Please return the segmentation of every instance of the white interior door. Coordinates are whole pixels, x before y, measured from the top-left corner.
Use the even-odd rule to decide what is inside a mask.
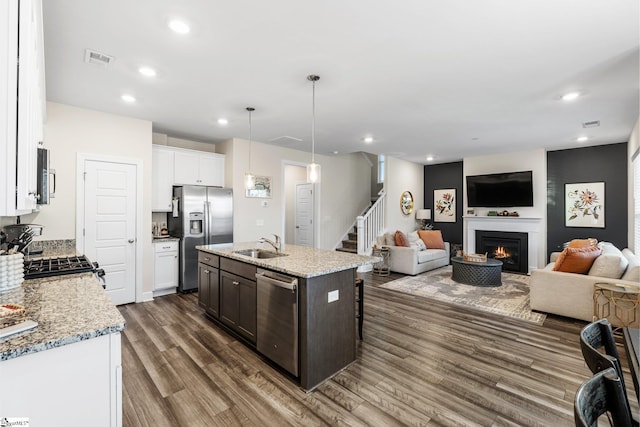
[[[137,165],[104,161],[84,160],[84,242],[85,254],[91,261],[98,262],[100,267],[104,269],[107,293],[116,305],[135,302],[136,252],[136,181]]]
[[[307,183],[296,185],[295,231],[295,245],[314,247],[314,234],[313,215],[314,211],[313,198],[313,184]]]

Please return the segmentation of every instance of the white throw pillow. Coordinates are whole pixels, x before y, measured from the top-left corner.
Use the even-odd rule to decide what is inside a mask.
[[[386,245],[389,246],[396,246],[395,241],[395,233],[388,233],[384,236],[386,236]]]
[[[417,241],[421,240],[416,230],[411,232],[407,233],[407,235],[410,245],[413,246]]]
[[[626,248],[622,252],[623,256],[627,259],[628,263],[627,269],[621,279],[631,281],[640,282],[640,256],[634,255],[632,251]]]
[[[425,243],[420,239],[418,239],[415,243],[415,245],[419,251],[423,251],[427,249]]]
[[[608,242],[601,242],[597,245],[602,248],[602,254],[596,258],[588,274],[592,276],[604,277],[608,278],[617,279],[621,278],[628,264],[628,260],[623,256],[621,251],[612,244]]]

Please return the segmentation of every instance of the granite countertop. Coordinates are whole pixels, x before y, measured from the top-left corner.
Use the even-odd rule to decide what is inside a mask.
[[[38,326],[32,330],[0,339],[0,362],[5,360],[121,331],[125,329],[125,321],[105,292],[97,278],[91,273],[78,274],[27,280],[18,288],[0,294],[0,303],[16,303],[26,306],[26,317],[37,322]]]
[[[282,251],[287,256],[263,259],[254,258],[234,253],[234,251],[257,248],[274,251],[270,245],[254,242],[245,242],[196,246],[196,249],[222,256],[276,271],[304,278],[314,277],[349,269],[381,261],[380,257],[365,256],[342,252],[318,249],[293,245],[284,245]]]
[[[153,236],[153,242],[156,243],[170,241],[179,241],[180,239],[179,237],[175,237],[171,236],[167,237],[161,237]]]

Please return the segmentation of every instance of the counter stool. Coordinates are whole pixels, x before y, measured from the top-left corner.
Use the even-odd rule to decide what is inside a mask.
[[[359,339],[362,340],[363,338],[362,332],[363,328],[363,324],[364,298],[364,281],[360,278],[356,278],[355,283],[355,287],[357,291],[356,298],[356,302],[358,305],[358,310],[356,316],[358,323],[358,329]]]

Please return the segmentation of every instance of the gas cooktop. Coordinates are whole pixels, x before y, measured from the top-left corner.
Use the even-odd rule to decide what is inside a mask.
[[[24,270],[25,280],[30,279],[88,272],[96,272],[97,266],[89,260],[85,255],[78,256],[51,258],[46,258],[34,260],[24,260]]]

